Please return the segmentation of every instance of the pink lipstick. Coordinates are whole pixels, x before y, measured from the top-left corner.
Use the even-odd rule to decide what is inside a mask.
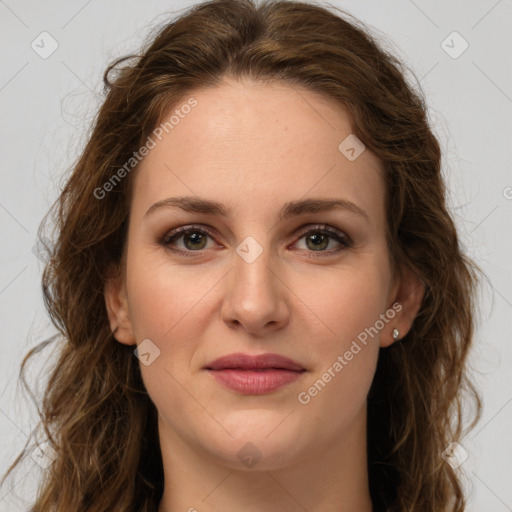
[[[234,353],[217,359],[204,367],[219,382],[229,388],[240,393],[250,395],[259,395],[268,393],[280,388],[298,379],[307,370],[298,363],[289,358],[275,354],[268,353],[255,356],[241,353]]]

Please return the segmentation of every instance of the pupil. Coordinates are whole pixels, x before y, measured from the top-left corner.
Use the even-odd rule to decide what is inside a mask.
[[[191,241],[192,241],[192,246],[197,248],[198,247],[197,242],[201,243],[203,236],[202,234],[196,233],[191,233],[193,234],[188,234],[185,238],[186,240]]]
[[[314,247],[318,248],[322,244],[323,244],[323,248],[325,248],[325,242],[327,238],[323,235],[319,234],[309,235],[309,240],[312,242]]]

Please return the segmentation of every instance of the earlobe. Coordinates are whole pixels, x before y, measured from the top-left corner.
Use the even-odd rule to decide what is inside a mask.
[[[399,284],[394,295],[392,302],[396,314],[393,319],[389,322],[387,330],[381,334],[380,347],[386,347],[404,338],[410,330],[422,304],[425,292],[425,284],[410,268],[403,268],[401,274]]]
[[[118,275],[106,280],[104,288],[104,297],[111,330],[115,339],[122,344],[131,345],[136,345],[129,313],[124,280]]]

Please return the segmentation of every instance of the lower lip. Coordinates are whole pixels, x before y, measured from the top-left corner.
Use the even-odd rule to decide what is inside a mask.
[[[223,370],[208,370],[217,381],[229,388],[242,394],[255,395],[266,394],[284,386],[298,379],[305,371],[294,371],[282,369],[249,370],[233,369],[225,369]]]

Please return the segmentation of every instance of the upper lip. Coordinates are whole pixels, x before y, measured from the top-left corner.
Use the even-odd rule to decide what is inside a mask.
[[[245,370],[270,368],[297,371],[306,370],[303,366],[291,359],[278,354],[268,353],[254,356],[242,353],[234,353],[216,359],[205,366],[206,369],[214,370],[231,369],[241,369]]]

